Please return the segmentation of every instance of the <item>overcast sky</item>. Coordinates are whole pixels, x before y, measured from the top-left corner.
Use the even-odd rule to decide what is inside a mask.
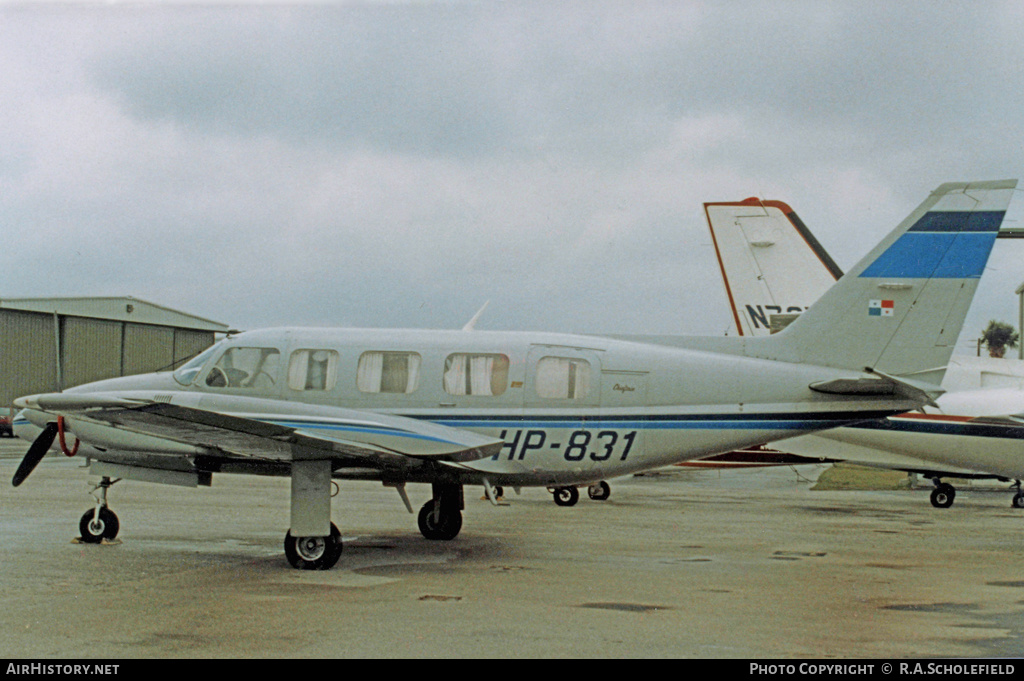
[[[623,333],[725,333],[731,323],[701,204],[756,196],[787,201],[847,270],[942,182],[1018,178],[1024,164],[1024,4],[1017,2],[586,2],[322,2],[315,4],[0,4],[0,297],[128,295],[243,328],[288,324],[459,328],[490,300],[477,328]],[[1000,240],[961,338],[974,337],[991,317],[1017,323],[1016,287],[1024,280],[1024,241]],[[1024,228],[1024,198],[1017,194],[1008,219]]]

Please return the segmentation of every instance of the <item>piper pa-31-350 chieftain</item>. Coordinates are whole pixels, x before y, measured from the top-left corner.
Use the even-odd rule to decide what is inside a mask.
[[[908,413],[872,422],[865,422],[775,443],[785,453],[845,460],[849,462],[917,473],[933,480],[932,504],[943,509],[953,504],[956,489],[942,478],[995,478],[1015,482],[1014,507],[1024,507],[1024,492],[1020,489],[1024,471],[1024,363],[1018,360],[952,356],[941,386],[947,391],[921,413]],[[741,336],[764,336],[813,304],[841,275],[841,271],[791,208],[783,202],[749,199],[738,202],[705,202],[704,207],[737,330]],[[883,302],[875,312],[887,314]]]
[[[106,380],[56,393],[18,398],[17,435],[34,441],[12,481],[19,486],[58,437],[63,449],[89,457],[91,474],[102,477],[97,503],[79,523],[85,540],[112,538],[120,524],[105,502],[111,478],[208,486],[213,474],[234,472],[291,476],[290,528],[284,542],[288,560],[295,568],[329,569],[341,555],[340,533],[331,521],[331,479],[375,480],[397,489],[411,512],[406,483],[430,483],[433,497],[419,511],[419,529],[427,539],[453,539],[462,528],[463,485],[481,485],[495,504],[494,486],[572,487],[716,453],[911,410],[932,401],[1004,215],[1013,183],[944,184],[787,331],[767,338],[710,337],[616,338],[546,333],[423,330],[277,329],[248,332],[228,337],[176,371]],[[874,313],[879,298],[891,301],[884,316]]]

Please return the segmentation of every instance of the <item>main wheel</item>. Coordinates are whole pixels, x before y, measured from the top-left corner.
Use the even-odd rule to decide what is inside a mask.
[[[590,499],[601,501],[608,499],[610,495],[610,486],[604,481],[600,481],[594,484],[593,484],[588,487],[588,494]]]
[[[579,493],[576,487],[562,487],[555,489],[553,495],[555,503],[560,506],[572,506],[576,504],[579,498]]]
[[[428,540],[450,540],[455,538],[461,530],[463,520],[461,511],[457,509],[446,510],[443,504],[440,509],[440,513],[435,517],[434,510],[438,500],[432,499],[423,505],[418,515],[418,525],[422,535]]]
[[[1014,495],[1011,501],[1012,506],[1015,508],[1024,508],[1024,492],[1019,492]]]
[[[932,505],[937,508],[948,508],[953,504],[955,497],[955,488],[948,484],[944,483],[937,486],[931,493],[930,497]]]
[[[288,562],[296,569],[309,570],[326,570],[334,566],[340,558],[343,549],[340,532],[332,522],[330,536],[293,537],[290,531],[285,535],[284,548]]]
[[[88,543],[100,543],[103,539],[112,540],[116,537],[119,531],[119,521],[116,515],[108,508],[104,506],[99,509],[98,516],[95,509],[90,509],[81,518],[79,526],[82,541]]]

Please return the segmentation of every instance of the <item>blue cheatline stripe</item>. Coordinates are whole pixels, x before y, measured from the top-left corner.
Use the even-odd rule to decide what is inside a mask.
[[[929,211],[912,226],[909,231],[918,232],[995,232],[999,230],[1006,211]]]
[[[461,446],[459,443],[411,431],[402,430],[380,426],[359,426],[334,422],[283,420],[268,420],[267,423],[280,426],[294,428],[298,430],[324,430],[403,437],[420,440],[429,441]]]
[[[693,429],[756,429],[767,430],[790,429],[810,429],[830,427],[864,419],[884,418],[893,412],[857,412],[856,414],[831,412],[815,413],[654,415],[644,416],[596,416],[591,418],[540,416],[527,415],[520,417],[497,416],[491,417],[473,416],[451,417],[439,417],[415,416],[441,425],[458,428],[531,429],[559,428],[568,429],[623,429],[648,430]]]
[[[855,424],[851,427],[860,429],[915,433],[920,433],[1024,440],[1024,426],[976,423],[968,422],[945,422],[926,420],[904,419],[895,418]]]
[[[996,232],[906,232],[862,272],[861,277],[916,278],[979,278],[983,272],[996,237]]]
[[[816,429],[838,426],[863,419],[876,419],[891,415],[891,411],[848,413],[825,412],[817,413],[651,415],[645,416],[606,416],[587,418],[576,416],[430,416],[418,415],[411,418],[454,428],[529,429],[613,429],[658,430],[688,429],[699,430],[717,429],[744,430],[748,429],[765,430]],[[323,430],[394,436],[453,444],[459,444],[424,434],[380,426],[363,426],[327,421],[292,419],[274,419],[266,422],[285,427],[307,430]]]

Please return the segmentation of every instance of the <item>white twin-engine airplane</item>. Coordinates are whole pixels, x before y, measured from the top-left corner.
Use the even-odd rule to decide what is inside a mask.
[[[1015,482],[1014,507],[1024,507],[1024,493],[1020,490],[1024,469],[1024,362],[1006,359],[952,357],[941,385],[948,391],[920,412],[908,413],[873,422],[863,422],[774,444],[786,453],[846,460],[850,462],[918,473],[933,480],[932,504],[943,509],[953,504],[956,488],[941,479],[993,477]],[[704,207],[737,330],[741,336],[764,336],[783,326],[817,300],[843,273],[791,208],[784,202],[752,200],[704,203]],[[882,294],[872,311],[879,316],[891,315],[890,297]]]
[[[83,539],[96,542],[115,536],[120,522],[107,506],[106,491],[116,477],[186,485],[209,485],[213,474],[227,472],[291,476],[291,518],[283,548],[291,565],[301,569],[329,569],[341,557],[341,535],[331,520],[332,479],[374,480],[397,489],[411,512],[406,483],[430,483],[433,497],[419,510],[419,529],[427,539],[452,539],[461,531],[464,485],[481,485],[495,504],[495,485],[569,488],[629,473],[913,409],[932,402],[1008,204],[1014,182],[943,184],[827,294],[783,333],[763,338],[712,337],[614,338],[546,333],[418,330],[274,329],[231,335],[174,372],[111,379],[55,393],[18,398],[17,435],[34,441],[12,480],[20,485],[58,437],[65,453],[88,456],[91,475],[101,476],[96,504],[79,522]],[[874,313],[879,298],[892,301],[885,316]]]

